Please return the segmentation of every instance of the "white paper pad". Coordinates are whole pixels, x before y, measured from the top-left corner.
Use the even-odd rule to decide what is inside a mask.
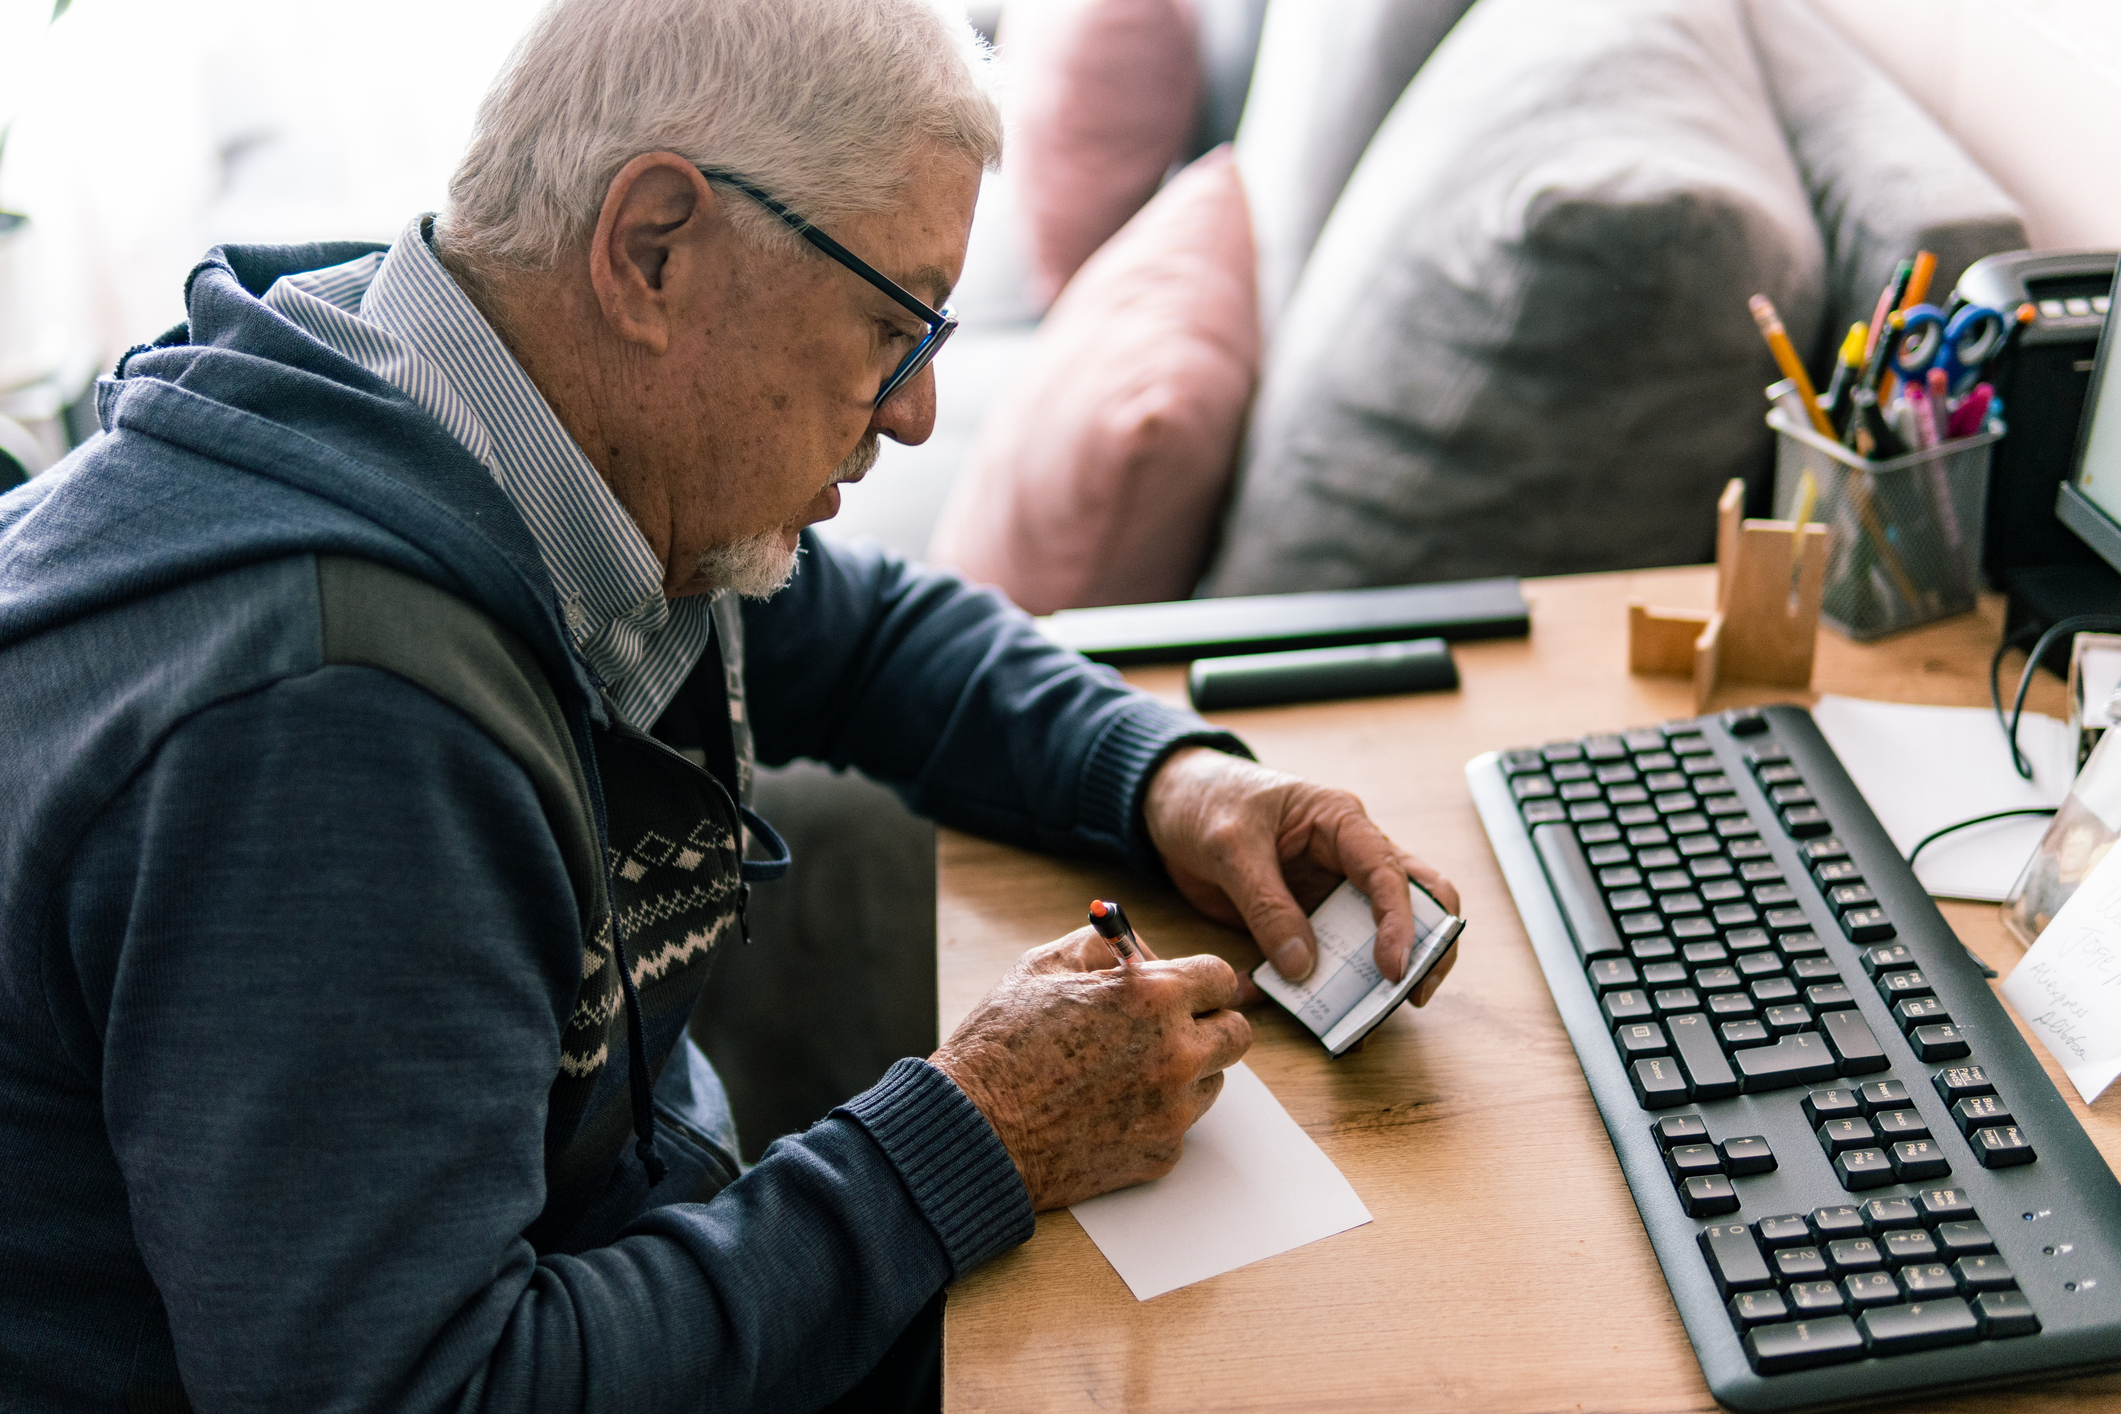
[[[2068,791],[2075,758],[2065,723],[2027,712],[2020,722],[2019,744],[2035,768],[2035,781],[2025,782],[2013,770],[2006,742],[1992,710],[1881,703],[1826,694],[1812,711],[1815,721],[1890,837],[1903,854],[1936,828],[2006,809],[2058,806]],[[1915,864],[1916,875],[1933,896],[1989,901],[2004,900],[2049,824],[2047,817],[2027,816],[1977,826],[1943,837],[1925,848]]]
[[[2086,1103],[2092,1103],[2121,1072],[2121,849],[2110,851],[2065,903],[2001,986],[2002,992],[2063,1067]]]
[[[1075,1204],[1071,1211],[1138,1300],[1147,1299],[1372,1221],[1370,1214],[1339,1171],[1248,1067],[1231,1065],[1218,1100],[1187,1135],[1182,1159],[1164,1178]]]

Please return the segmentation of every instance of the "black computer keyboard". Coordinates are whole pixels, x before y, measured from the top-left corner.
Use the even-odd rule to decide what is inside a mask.
[[[1740,1410],[1798,1409],[2121,1364],[2121,1187],[1804,710],[1778,705],[1479,757],[1465,768],[1477,803],[1712,1393]]]

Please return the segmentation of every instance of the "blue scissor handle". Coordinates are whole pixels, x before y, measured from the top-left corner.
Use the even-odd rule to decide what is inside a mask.
[[[1958,393],[1973,382],[1983,364],[2002,347],[2012,322],[1993,307],[1969,304],[1948,319],[1942,311],[1925,303],[1904,311],[1892,358],[1893,369],[1904,379],[1918,381],[1933,367],[1943,368],[1951,391]]]

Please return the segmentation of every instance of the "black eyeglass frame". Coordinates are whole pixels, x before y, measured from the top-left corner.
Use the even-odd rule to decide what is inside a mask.
[[[747,178],[724,169],[701,166],[697,168],[706,178],[733,186],[779,218],[807,242],[863,279],[921,320],[929,331],[883,382],[872,406],[880,406],[927,365],[958,327],[958,320],[949,306],[937,311],[872,267]]]

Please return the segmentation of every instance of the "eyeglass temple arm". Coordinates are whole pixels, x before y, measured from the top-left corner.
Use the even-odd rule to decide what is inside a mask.
[[[700,171],[708,178],[724,182],[743,192],[782,220],[807,242],[845,265],[920,319],[932,330],[944,322],[944,316],[909,293],[766,192],[746,179],[725,170],[701,167]]]

